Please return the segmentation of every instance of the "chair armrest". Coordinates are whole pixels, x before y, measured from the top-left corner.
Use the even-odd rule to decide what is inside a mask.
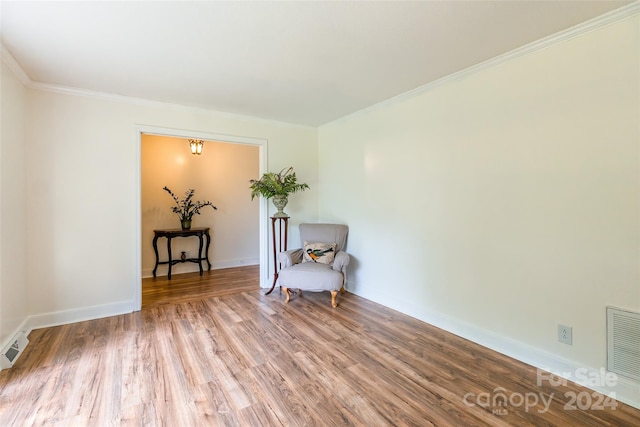
[[[291,267],[292,265],[300,263],[302,260],[303,253],[301,248],[291,250],[283,251],[278,254],[278,261],[281,265],[281,268]]]
[[[344,273],[346,268],[349,264],[350,260],[350,256],[345,252],[343,251],[339,251],[336,255],[334,259],[333,265],[333,269],[337,271],[340,271]]]

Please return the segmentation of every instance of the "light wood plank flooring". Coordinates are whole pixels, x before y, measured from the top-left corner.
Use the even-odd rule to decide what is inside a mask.
[[[226,295],[259,289],[259,265],[205,271],[201,277],[198,272],[173,275],[171,280],[167,280],[167,276],[144,278],[142,282],[142,309],[159,305],[177,303],[199,299]]]
[[[288,305],[280,291],[264,297],[264,290],[255,289],[175,303],[155,304],[136,313],[33,331],[26,351],[14,368],[0,372],[0,426],[267,426],[338,425],[375,426],[640,426],[640,411],[620,403],[615,410],[566,410],[566,393],[592,392],[569,383],[564,386],[536,385],[536,369],[349,293],[338,297],[338,308],[331,308],[329,293],[306,293],[294,296]],[[505,406],[484,403],[477,396],[492,394],[500,386],[507,396],[535,396],[551,400],[548,412],[542,402],[527,409],[512,398]]]

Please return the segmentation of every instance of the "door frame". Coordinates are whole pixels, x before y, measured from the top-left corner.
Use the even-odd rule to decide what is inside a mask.
[[[173,137],[188,139],[200,139],[218,142],[257,146],[259,150],[259,170],[257,176],[261,176],[267,169],[267,150],[268,140],[257,138],[212,133],[208,132],[143,125],[136,125],[134,139],[136,165],[135,166],[135,178],[137,183],[135,191],[135,224],[134,228],[135,238],[135,262],[136,280],[132,288],[134,307],[134,311],[140,311],[142,300],[142,270],[141,211],[142,175],[141,153],[142,135],[144,134]],[[266,199],[259,197],[259,234],[260,284],[261,288],[268,287],[268,229],[267,218],[268,208]]]

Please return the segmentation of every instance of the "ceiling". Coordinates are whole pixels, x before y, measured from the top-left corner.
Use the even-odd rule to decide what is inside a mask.
[[[33,82],[154,100],[304,125],[317,126],[446,76],[630,3],[626,1],[344,1],[256,2],[234,1],[109,2],[1,1],[1,41]]]

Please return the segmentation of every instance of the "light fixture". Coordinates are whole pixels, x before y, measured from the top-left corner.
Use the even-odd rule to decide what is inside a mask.
[[[189,139],[190,146],[192,154],[196,155],[200,155],[202,153],[203,145],[203,140]]]

